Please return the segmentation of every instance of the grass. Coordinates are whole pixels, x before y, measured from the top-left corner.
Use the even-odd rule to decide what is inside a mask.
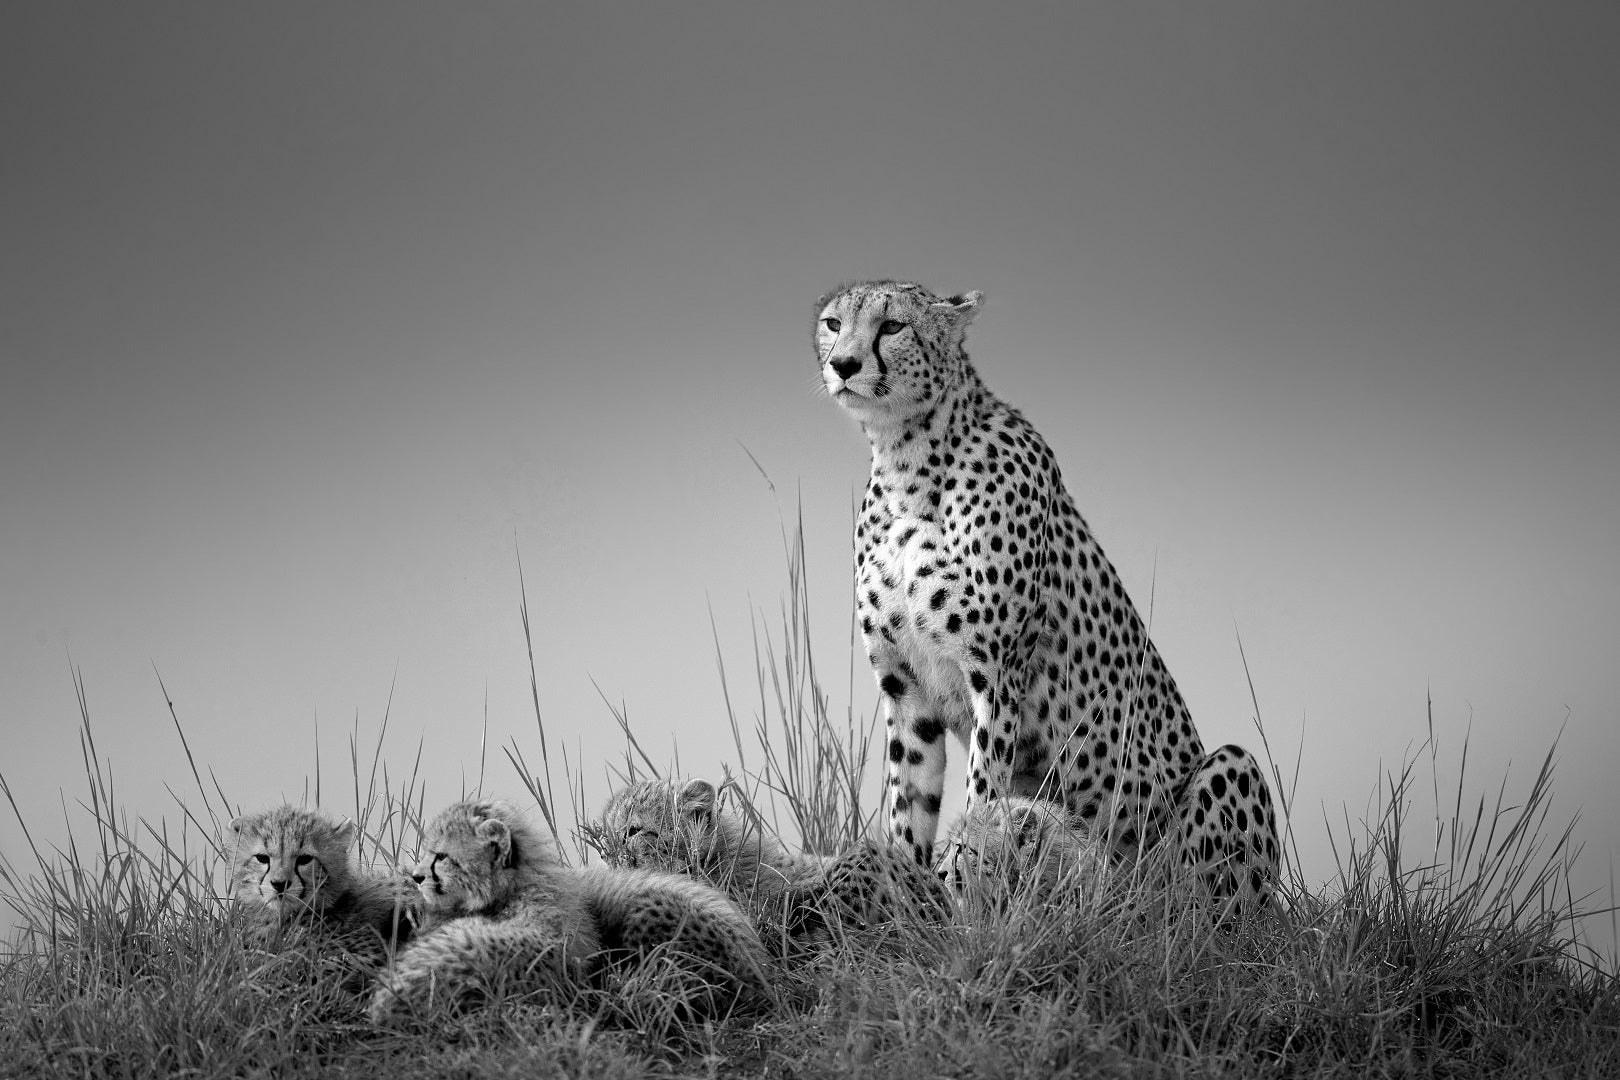
[[[120,806],[77,676],[89,833],[41,851],[1,775],[0,788],[27,834],[28,864],[0,858],[0,889],[25,920],[18,947],[0,959],[0,1075],[39,1077],[248,1076],[320,1077],[743,1076],[923,1078],[937,1076],[1620,1076],[1620,999],[1613,968],[1574,944],[1583,901],[1569,892],[1570,831],[1548,826],[1552,752],[1517,806],[1498,791],[1465,801],[1466,744],[1449,806],[1418,834],[1410,806],[1426,779],[1440,805],[1442,768],[1431,742],[1379,783],[1375,813],[1333,829],[1336,873],[1314,887],[1292,872],[1282,886],[1287,914],[1216,929],[1159,860],[1097,878],[1082,901],[1015,898],[1002,911],[965,913],[947,923],[842,934],[826,948],[781,964],[774,1008],[694,1028],[599,995],[564,1013],[518,999],[408,1032],[376,1032],[363,1021],[365,973],[349,958],[296,949],[273,955],[244,948],[241,928],[220,899],[230,853],[221,848],[232,803],[193,758],[175,718],[197,793],[180,797],[177,821],[130,819]],[[727,793],[760,827],[821,851],[834,850],[870,827],[861,796],[872,776],[869,721],[833,712],[811,657],[801,535],[783,536],[791,586],[776,625],[756,624],[754,724],[741,722],[722,666],[737,757]],[[425,810],[415,762],[399,777],[351,733],[349,772],[364,861],[390,864],[411,848]],[[537,770],[512,746],[507,792],[525,791],[549,824],[568,840],[542,722]],[[627,738],[623,776],[656,771],[621,709],[615,711]],[[566,775],[575,837],[591,813]]]

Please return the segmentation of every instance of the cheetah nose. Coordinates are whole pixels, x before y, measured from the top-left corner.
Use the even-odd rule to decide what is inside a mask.
[[[831,361],[830,365],[834,372],[846,380],[858,372],[862,365],[862,360],[856,356]]]
[[[412,873],[410,876],[417,885],[421,885],[426,879],[426,874],[422,873]]]
[[[279,894],[285,891],[290,886],[290,881],[278,880],[272,879],[269,883],[275,892]]]

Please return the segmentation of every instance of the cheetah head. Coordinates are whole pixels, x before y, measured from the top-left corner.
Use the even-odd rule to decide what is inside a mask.
[[[830,396],[864,423],[902,422],[930,408],[944,392],[961,382],[968,368],[961,346],[965,331],[983,299],[978,291],[941,299],[916,284],[876,281],[843,286],[818,301],[814,336],[823,383]]]
[[[1094,844],[1056,805],[1024,797],[1010,796],[980,803],[967,811],[951,830],[938,870],[963,898],[1002,904],[1015,894],[1046,898],[1061,890],[1078,887],[1078,870],[1095,863]]]
[[[443,914],[471,914],[487,911],[509,900],[537,869],[562,863],[552,840],[534,828],[513,805],[497,801],[459,802],[440,813],[424,830],[422,841],[424,854],[412,874],[428,908]]]
[[[604,859],[612,865],[653,868],[675,872],[692,872],[704,868],[718,840],[719,825],[716,786],[704,779],[692,779],[681,785],[668,780],[655,780],[632,783],[614,793],[604,810],[597,837]]]
[[[319,912],[336,900],[343,889],[348,873],[348,852],[355,836],[356,826],[352,819],[337,823],[316,812],[286,805],[267,812],[235,818],[230,824],[235,836],[235,896],[243,905],[258,906],[278,919],[293,919],[303,912]]]

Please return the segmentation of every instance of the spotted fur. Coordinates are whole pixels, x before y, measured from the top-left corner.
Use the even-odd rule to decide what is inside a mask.
[[[967,748],[968,807],[1006,795],[1042,796],[1061,802],[1120,856],[1170,839],[1217,893],[1260,905],[1273,888],[1279,852],[1269,790],[1256,761],[1237,746],[1206,756],[1183,699],[1116,573],[1070,499],[1051,449],[1022,413],[995,396],[982,382],[963,347],[965,331],[983,299],[977,291],[942,299],[917,284],[877,281],[844,286],[818,301],[814,339],[825,389],[861,426],[871,446],[871,475],[856,527],[855,590],[860,629],[882,698],[887,725],[887,823],[890,836],[921,862],[932,861],[943,787],[947,732]]]

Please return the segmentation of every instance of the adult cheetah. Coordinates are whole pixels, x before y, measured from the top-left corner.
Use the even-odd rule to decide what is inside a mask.
[[[1018,410],[999,399],[982,383],[963,347],[964,333],[983,300],[978,291],[942,299],[916,284],[874,280],[843,286],[817,301],[814,340],[825,390],[859,422],[871,446],[870,479],[856,526],[855,582],[859,625],[884,705],[888,741],[887,830],[921,862],[931,862],[941,802],[947,731],[968,748],[968,805],[1010,794],[1060,800],[1122,857],[1170,837],[1212,892],[1248,907],[1264,903],[1275,882],[1278,852],[1274,814],[1265,778],[1253,756],[1233,745],[1206,755],[1178,690],[1121,582],[1072,502],[1048,444]]]

